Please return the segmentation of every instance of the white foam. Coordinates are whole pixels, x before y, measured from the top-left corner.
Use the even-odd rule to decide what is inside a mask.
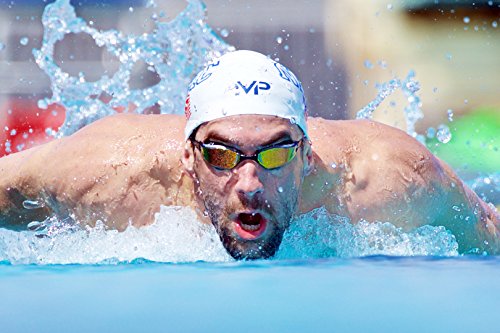
[[[101,263],[112,264],[143,259],[158,262],[176,263],[201,261],[214,262],[226,262],[232,260],[223,247],[215,230],[211,225],[202,224],[192,210],[188,208],[162,206],[154,224],[141,228],[129,227],[123,232],[108,230],[100,223],[95,228],[78,228],[58,225],[57,229],[51,229],[48,237],[38,238],[36,232],[26,231],[18,232],[0,229],[0,260],[15,264],[90,264]],[[355,257],[371,255],[392,255],[403,256],[426,255],[449,256],[458,255],[458,245],[453,235],[441,227],[424,226],[411,232],[405,232],[389,223],[369,223],[365,221],[353,225],[345,218],[329,214],[325,209],[320,208],[302,216],[293,221],[291,226],[284,236],[283,242],[275,258],[280,259],[338,257]]]
[[[192,210],[187,208],[162,206],[154,224],[141,228],[129,227],[123,233],[115,230],[108,230],[100,223],[94,228],[61,228],[59,233],[52,230],[50,237],[39,238],[32,232],[27,231],[17,232],[0,229],[0,261],[5,261],[15,264],[68,264],[73,263],[84,264],[129,262],[139,258],[159,262],[168,262],[173,263],[203,261],[228,261],[232,260],[223,247],[213,226],[200,223]]]
[[[437,227],[426,225],[409,232],[405,232],[401,229],[388,222],[373,222],[361,221],[354,225],[346,218],[330,214],[323,208],[319,208],[296,219],[284,236],[283,242],[275,258],[310,258],[339,257],[355,257],[375,255],[410,256],[430,255],[439,256],[458,256],[458,244],[454,236],[443,227]]]

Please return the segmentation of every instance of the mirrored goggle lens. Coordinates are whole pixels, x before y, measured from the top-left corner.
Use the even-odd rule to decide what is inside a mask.
[[[258,158],[259,163],[265,168],[270,169],[281,167],[293,159],[296,153],[297,149],[295,145],[294,147],[287,147],[289,148],[281,147],[271,148],[263,151],[259,153]]]
[[[239,161],[239,157],[238,153],[223,147],[213,147],[203,146],[202,151],[204,158],[208,163],[215,167],[223,169],[231,169],[235,167]]]

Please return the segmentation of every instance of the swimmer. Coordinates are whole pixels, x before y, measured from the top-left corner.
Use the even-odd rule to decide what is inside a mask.
[[[460,251],[498,251],[500,235],[498,214],[464,184],[447,165],[434,156],[421,144],[401,130],[369,120],[334,121],[307,117],[303,88],[294,74],[285,67],[261,54],[250,51],[234,51],[215,60],[197,75],[190,85],[185,110],[186,116],[120,114],[101,119],[71,135],[0,159],[0,226],[25,231],[27,223],[54,215],[71,218],[82,224],[93,225],[100,219],[110,228],[123,230],[130,225],[138,227],[153,223],[161,205],[187,206],[198,212],[201,222],[214,225],[227,252],[237,259],[269,258],[275,254],[293,217],[323,206],[331,213],[347,217],[355,224],[362,219],[369,221],[388,221],[406,231],[425,225],[444,226],[456,236]],[[44,202],[41,206],[27,207],[25,200]]]

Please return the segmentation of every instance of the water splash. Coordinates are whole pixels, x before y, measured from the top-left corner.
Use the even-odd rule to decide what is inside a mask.
[[[194,212],[188,208],[172,207],[161,207],[161,211],[157,214],[155,223],[149,226],[139,228],[131,227],[122,232],[114,230],[107,230],[101,222],[95,228],[82,228],[70,223],[60,221],[57,228],[52,228],[52,232],[44,237],[39,237],[35,231],[18,232],[0,229],[0,262],[4,261],[14,264],[93,264],[97,263],[106,264],[113,264],[141,259],[159,262],[169,262],[173,263],[202,261],[219,262],[232,260],[223,247],[214,228],[198,221]]]
[[[423,119],[424,115],[421,109],[421,100],[417,93],[420,89],[420,85],[418,81],[415,81],[415,71],[410,71],[406,78],[403,80],[396,78],[381,84],[377,84],[378,93],[374,100],[369,103],[363,108],[357,112],[356,119],[372,119],[374,111],[376,110],[385,99],[399,89],[403,92],[407,99],[408,104],[404,109],[404,113],[406,124],[406,132],[413,137],[425,144],[425,136],[416,132],[415,127],[416,123],[421,119]],[[451,133],[447,125],[440,124],[436,136],[439,141],[443,143],[448,143],[451,139]]]
[[[398,89],[401,89],[407,98],[408,104],[404,110],[406,122],[407,133],[416,138],[420,136],[415,132],[415,123],[419,120],[423,118],[423,113],[421,110],[421,99],[415,94],[419,91],[420,87],[418,82],[414,80],[415,76],[415,71],[410,71],[406,78],[402,80],[395,78],[387,82],[377,85],[378,93],[374,100],[372,101],[357,113],[356,119],[370,119],[373,117],[373,113],[380,105],[384,100]]]
[[[56,103],[64,106],[67,112],[66,121],[57,134],[58,138],[67,135],[96,120],[121,110],[126,112],[143,113],[149,108],[158,105],[162,113],[182,114],[187,87],[193,76],[211,59],[234,49],[221,39],[214,32],[205,22],[205,6],[200,0],[189,0],[186,9],[170,22],[161,22],[155,19],[155,27],[151,33],[144,33],[140,35],[127,34],[114,30],[100,31],[81,18],[77,17],[74,9],[69,0],[58,0],[45,7],[42,19],[44,30],[42,49],[33,51],[37,65],[49,76],[51,82],[52,96],[39,101],[39,107],[46,108],[49,104]],[[81,73],[77,76],[72,76],[62,70],[54,61],[54,49],[57,42],[61,41],[70,33],[82,33],[90,35],[99,47],[103,47],[120,61],[118,71],[111,77],[105,75],[95,82],[88,82],[85,78],[85,73]],[[141,89],[132,89],[129,83],[132,69],[137,62],[144,62],[160,77],[160,81],[155,85]],[[103,96],[111,97],[110,101],[103,101]]]
[[[213,262],[225,262],[233,260],[224,249],[213,226],[201,223],[191,209],[187,208],[163,206],[157,215],[155,223],[149,226],[138,228],[130,226],[125,231],[107,230],[101,222],[95,228],[83,228],[71,222],[52,219],[50,227],[41,235],[37,225],[30,231],[18,232],[0,229],[0,261],[16,264],[111,264],[141,260],[174,263],[202,261]],[[330,214],[322,207],[294,220],[284,236],[283,242],[274,259],[293,259],[339,257],[355,257],[371,255],[396,255],[400,256],[423,255],[450,256],[458,255],[458,246],[453,236],[442,227],[425,226],[407,233],[389,223],[373,223],[363,222],[353,225],[345,218]]]
[[[424,226],[407,233],[390,223],[386,222],[378,222],[372,223],[363,220],[354,225],[346,218],[330,214],[323,208],[318,208],[298,218],[285,233],[282,245],[275,257],[279,259],[300,258],[355,257],[375,255],[386,255],[409,256],[423,255],[446,256],[458,256],[458,244],[454,236],[443,227]]]

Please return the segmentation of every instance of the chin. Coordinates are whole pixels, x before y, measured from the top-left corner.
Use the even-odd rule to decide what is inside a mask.
[[[237,260],[248,260],[267,259],[273,257],[279,248],[284,234],[284,230],[267,230],[266,235],[260,238],[251,240],[242,239],[233,231],[229,228],[225,228],[222,230],[217,230],[224,247],[233,258]]]

